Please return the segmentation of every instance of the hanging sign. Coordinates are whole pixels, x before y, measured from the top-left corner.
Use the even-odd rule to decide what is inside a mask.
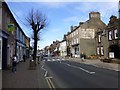
[[[14,29],[14,24],[8,24],[8,31],[12,32]]]

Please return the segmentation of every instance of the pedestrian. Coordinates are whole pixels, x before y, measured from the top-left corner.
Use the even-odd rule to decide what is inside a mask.
[[[81,58],[83,62],[85,58],[85,55],[82,51]]]
[[[12,62],[12,72],[15,72],[16,74],[16,69],[17,59],[16,55],[13,55]]]
[[[24,53],[23,57],[24,63],[25,61],[25,55]]]

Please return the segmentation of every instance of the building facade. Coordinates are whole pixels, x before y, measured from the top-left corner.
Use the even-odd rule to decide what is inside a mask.
[[[13,55],[16,55],[17,57],[17,62],[22,61],[23,59],[23,54],[27,55],[26,54],[26,36],[25,34],[15,19],[10,10],[6,2],[2,2],[2,13],[1,12],[0,14],[2,14],[2,28],[0,31],[1,34],[0,35],[1,39],[0,37],[0,41],[2,38],[2,69],[6,69],[12,66],[12,61]]]
[[[90,12],[89,15],[89,20],[88,20],[84,22],[80,22],[79,25],[80,26],[76,26],[71,28],[71,32],[68,33],[66,37],[67,41],[67,46],[71,49],[69,50],[72,54],[72,56],[76,57],[80,57],[81,53],[83,52],[87,58],[91,56],[92,55],[96,55],[96,42],[95,35],[98,30],[98,29],[102,29],[102,31],[105,27],[106,26],[104,22],[103,23],[100,17],[100,13],[98,12]]]
[[[16,52],[17,58],[17,62],[22,61],[23,61],[23,55],[26,55],[26,38],[27,38],[25,34],[19,26],[20,25],[17,25],[16,36]]]
[[[5,2],[2,2],[2,69],[7,69],[7,67],[8,67],[12,64],[11,60],[13,56],[15,53],[15,30],[16,28],[14,26],[16,21],[15,20],[10,10]],[[13,26],[12,30],[9,30],[8,27],[9,24],[12,24]]]
[[[81,53],[83,52],[86,56],[87,57],[89,58],[90,56],[95,55],[96,57],[96,41],[95,36],[96,32],[100,29],[102,30],[106,27],[105,23],[101,20],[100,13],[98,12],[90,12],[89,15],[89,20],[88,20],[80,25],[79,30],[79,35],[80,43],[79,41],[80,45],[79,44],[80,48],[79,46],[80,50],[80,54]]]
[[[108,52],[108,57],[111,58],[115,58],[120,59],[120,43],[119,30],[119,20],[116,16],[112,16],[111,15],[110,20],[107,26],[108,36],[108,45],[109,43]]]
[[[59,55],[63,57],[65,57],[67,54],[67,52],[66,49],[67,51],[66,46],[66,42],[67,41],[63,40],[59,43],[59,48],[60,54]]]
[[[107,36],[108,38],[108,33],[106,29],[106,28],[102,30],[100,28],[96,34],[96,45],[97,57],[100,59],[108,59],[108,40]]]
[[[104,30],[99,30],[97,33],[96,38],[97,46],[96,48],[98,57],[101,59],[110,59],[108,58],[113,59],[120,59],[120,44],[119,29],[119,19],[115,16],[111,16],[108,24],[105,28]]]
[[[26,57],[29,58],[30,54],[30,38],[26,36]]]

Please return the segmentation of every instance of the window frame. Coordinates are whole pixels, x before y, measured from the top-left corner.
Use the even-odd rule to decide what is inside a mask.
[[[117,37],[118,33],[118,30],[116,28],[114,31],[114,39],[118,39],[118,35]]]
[[[104,47],[102,45],[100,48],[100,52],[103,57],[104,55]]]
[[[111,41],[112,41],[112,30],[108,31],[108,40]],[[111,34],[111,39],[110,36],[110,32]]]

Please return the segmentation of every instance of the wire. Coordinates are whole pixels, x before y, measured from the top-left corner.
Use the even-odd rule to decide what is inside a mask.
[[[19,20],[23,25],[27,26],[20,18],[11,8],[9,8],[11,11]],[[8,5],[9,7],[9,4]]]

